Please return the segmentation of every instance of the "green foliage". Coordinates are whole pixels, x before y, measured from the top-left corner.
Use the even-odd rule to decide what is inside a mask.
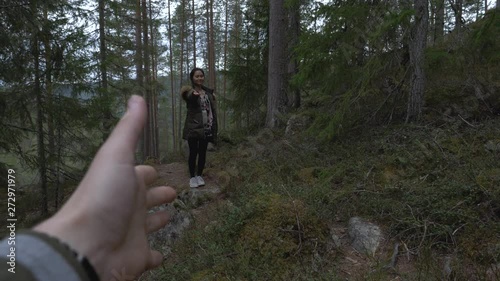
[[[291,82],[297,87],[311,89],[312,94],[305,99],[308,106],[321,107],[325,110],[316,112],[315,121],[309,132],[325,140],[332,139],[359,123],[373,120],[378,115],[379,120],[403,114],[400,109],[380,111],[384,106],[388,107],[400,101],[401,88],[405,73],[401,66],[405,51],[396,41],[405,39],[401,31],[406,29],[409,18],[412,14],[412,10],[398,10],[386,3],[372,4],[361,1],[353,1],[341,5],[334,3],[322,5],[317,12],[317,17],[325,20],[323,28],[306,30],[295,52],[301,64],[300,71]]]
[[[426,55],[426,70],[428,74],[427,104],[435,112],[429,114],[429,118],[437,118],[436,113],[444,112],[449,116],[460,116],[467,119],[479,119],[488,118],[498,112],[500,101],[498,94],[500,87],[500,81],[495,73],[500,71],[499,65],[500,59],[498,52],[500,42],[497,38],[500,31],[500,18],[497,11],[491,11],[486,17],[470,26],[470,32],[466,33],[459,42],[451,35],[442,43],[427,49]]]
[[[262,125],[265,117],[265,107],[267,99],[266,93],[267,83],[267,65],[268,57],[267,53],[268,37],[267,30],[268,26],[268,5],[267,1],[252,1],[247,8],[242,19],[243,24],[238,32],[234,31],[235,35],[232,39],[229,55],[229,62],[227,71],[224,72],[231,84],[229,90],[232,94],[230,98],[225,101],[228,107],[233,112],[232,116],[237,126],[253,127]]]
[[[409,38],[411,19],[414,11],[410,9],[401,9],[380,3],[374,4],[353,2],[345,3],[336,2],[322,5],[315,11],[311,20],[324,19],[323,27],[315,27],[314,21],[309,22],[309,28],[304,31],[300,43],[295,50],[295,54],[301,63],[300,70],[291,83],[309,93],[304,98],[304,104],[314,118],[309,133],[323,140],[332,140],[359,126],[367,124],[379,124],[402,121],[405,115],[409,82]],[[441,114],[469,119],[481,119],[496,114],[500,105],[498,80],[499,64],[498,50],[500,46],[498,41],[499,27],[498,12],[490,11],[484,18],[472,24],[460,34],[453,33],[446,36],[444,40],[427,48],[426,55],[426,70],[427,78],[424,115],[425,121],[432,122],[442,118]]]

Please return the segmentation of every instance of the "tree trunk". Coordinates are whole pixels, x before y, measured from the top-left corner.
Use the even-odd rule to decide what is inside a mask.
[[[105,141],[110,134],[112,123],[111,118],[110,102],[108,94],[107,64],[106,66],[107,54],[106,40],[105,29],[105,4],[104,0],[99,0],[98,6],[99,14],[99,42],[100,46],[99,51],[100,60],[99,64],[100,74],[100,87],[99,91],[101,98],[101,102],[105,102],[101,106],[104,120],[102,121],[103,131],[103,141]]]
[[[181,0],[181,20],[180,39],[181,43],[180,58],[180,68],[179,72],[180,78],[180,88],[182,88],[184,81],[184,74],[183,70],[184,58],[184,45],[185,13],[185,0]],[[182,104],[183,100],[179,97],[179,104],[178,131],[178,135],[179,147],[181,147],[182,137],[181,125],[182,119]]]
[[[274,0],[270,2],[269,29],[269,51],[268,74],[268,93],[267,104],[266,127],[273,128],[279,125],[279,115],[285,112],[287,103],[286,86],[285,80],[287,68],[286,67],[286,15],[284,7],[284,0]]]
[[[229,16],[229,4],[227,0],[225,3],[225,22],[224,43],[224,70],[227,70],[227,64],[228,48]],[[223,110],[222,114],[220,114],[222,123],[222,129],[226,129],[226,110],[223,106],[218,107]],[[221,100],[225,101],[226,99],[227,85],[227,76],[228,75],[224,74],[223,79],[223,99]]]
[[[197,55],[196,50],[196,17],[195,4],[194,0],[192,0],[192,21],[193,39],[193,67],[196,68]]]
[[[299,39],[300,33],[300,13],[301,1],[296,1],[290,4],[288,11],[289,20],[288,33],[290,37],[288,47],[288,81],[296,74],[298,73],[298,62],[294,57],[293,50],[297,44]],[[294,95],[292,104],[294,108],[299,108],[301,104],[300,90],[297,88],[292,90]]]
[[[154,100],[152,96],[152,91],[151,87],[152,83],[151,72],[150,49],[149,38],[149,22],[147,4],[146,0],[142,0],[142,11],[143,51],[144,72],[145,82],[145,99],[148,110],[148,114],[147,123],[144,129],[144,148],[146,159],[150,158],[157,159],[158,157],[155,150],[155,131],[156,119],[154,107]]]
[[[151,39],[150,48],[151,72],[151,85],[152,107],[152,124],[151,126],[152,130],[153,148],[155,157],[159,160],[159,139],[158,116],[157,110],[158,108],[157,81],[157,73],[156,52],[157,48],[156,47],[155,34],[156,30],[155,30],[152,18],[153,18],[152,10],[153,8],[151,0],[149,0],[149,13],[150,35]]]
[[[457,31],[455,32],[460,33],[462,26],[462,18],[463,8],[462,10],[463,4],[463,0],[455,0],[454,2],[450,2],[451,4],[451,6],[455,16],[455,24],[454,31]]]
[[[442,39],[444,35],[445,12],[445,5],[444,0],[436,0],[435,3],[435,14],[434,35],[434,43],[440,42]]]
[[[415,0],[414,5],[416,13],[414,25],[412,29],[412,33],[410,48],[410,67],[412,71],[410,85],[410,90],[407,113],[406,122],[417,121],[420,119],[424,101],[425,83],[424,60],[424,54],[427,38],[428,14],[428,4],[427,0]]]
[[[209,65],[208,63],[209,71],[209,87],[215,90],[216,86],[216,82],[215,51],[215,32],[214,23],[213,0],[207,0],[208,10],[208,36],[209,40],[208,41],[209,45],[208,47]]]
[[[137,94],[144,96],[144,91],[143,59],[142,35],[141,4],[141,0],[137,0],[136,5],[135,18],[136,22],[135,31],[136,31],[135,38],[136,47],[135,62],[136,66]],[[146,160],[146,152],[144,149],[145,145],[144,138],[140,138],[140,146],[142,158],[142,161]]]
[[[40,63],[39,34],[38,25],[33,25],[32,30],[31,49],[31,53],[33,57],[34,67],[34,86],[33,90],[36,97],[37,119],[37,147],[38,161],[40,177],[40,186],[42,198],[41,207],[42,213],[45,217],[48,213],[47,177],[46,160],[44,139],[45,137],[43,115],[44,117],[43,106],[43,101],[41,85]],[[31,1],[31,14],[33,18],[36,18],[38,9],[37,1]]]
[[[58,209],[58,195],[59,191],[58,176],[55,172],[56,171],[55,166],[56,158],[55,145],[54,110],[53,94],[52,69],[52,51],[50,39],[50,33],[49,26],[50,22],[48,16],[48,8],[47,3],[44,3],[44,9],[43,13],[44,21],[42,36],[44,48],[45,64],[45,75],[46,109],[48,136],[48,154],[46,158],[47,171],[49,175],[48,178],[53,180],[55,183],[55,208]]]
[[[171,126],[172,130],[172,139],[173,147],[174,151],[178,151],[177,147],[176,128],[176,112],[175,107],[176,105],[175,100],[175,96],[176,91],[174,89],[174,78],[173,61],[172,38],[172,28],[171,19],[170,0],[168,0],[168,26],[169,54],[169,58],[170,78],[171,100],[171,116],[172,122]]]

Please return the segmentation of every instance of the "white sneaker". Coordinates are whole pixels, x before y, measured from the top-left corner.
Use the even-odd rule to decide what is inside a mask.
[[[198,186],[204,186],[205,184],[205,182],[201,176],[197,176],[196,178],[197,180]]]
[[[190,188],[197,188],[199,186],[197,177],[191,177],[189,183]]]

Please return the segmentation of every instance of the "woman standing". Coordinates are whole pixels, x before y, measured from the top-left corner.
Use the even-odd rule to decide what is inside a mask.
[[[190,188],[206,185],[202,177],[206,159],[206,153],[209,141],[215,144],[217,136],[217,120],[215,94],[213,90],[203,86],[205,76],[203,70],[199,68],[194,68],[190,73],[190,79],[193,87],[183,87],[181,94],[187,105],[187,113],[184,126],[183,135],[183,139],[188,140],[189,150],[189,154],[188,163],[190,175]],[[198,164],[196,168],[196,161],[198,157]]]

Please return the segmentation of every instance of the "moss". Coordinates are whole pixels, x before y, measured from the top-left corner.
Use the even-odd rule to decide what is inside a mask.
[[[321,168],[317,167],[309,167],[301,169],[297,172],[297,176],[299,180],[305,183],[312,184],[316,182],[320,173],[321,173]]]
[[[492,168],[494,169],[490,169],[482,171],[476,177],[476,183],[480,186],[488,190],[494,191],[494,190],[499,188],[500,186],[500,168]]]
[[[247,223],[240,233],[236,247],[239,256],[247,257],[248,263],[258,268],[263,268],[271,275],[273,279],[282,280],[289,270],[315,253],[324,253],[325,246],[328,229],[326,225],[317,218],[313,216],[302,201],[283,198],[277,194],[258,197],[250,203],[256,207],[256,213]]]

